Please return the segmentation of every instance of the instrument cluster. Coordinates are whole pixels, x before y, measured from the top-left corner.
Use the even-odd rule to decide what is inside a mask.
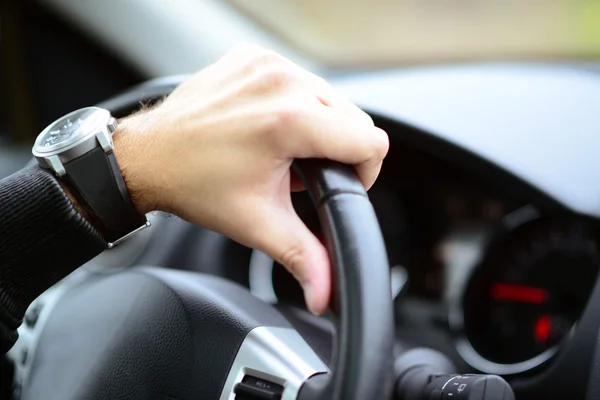
[[[443,314],[446,333],[460,359],[474,370],[501,375],[515,375],[545,368],[570,337],[589,300],[600,270],[600,224],[594,220],[556,209],[544,208],[519,192],[486,180],[428,154],[412,149],[403,153],[398,149],[394,171],[384,169],[379,182],[385,189],[374,187],[371,199],[380,218],[392,266],[402,265],[408,273],[404,299],[426,299]],[[388,204],[392,198],[397,208],[392,211]],[[404,228],[392,228],[392,220]]]

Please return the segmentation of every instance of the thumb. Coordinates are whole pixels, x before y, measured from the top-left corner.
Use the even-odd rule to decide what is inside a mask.
[[[264,223],[260,230],[260,238],[257,238],[257,248],[270,256],[285,267],[298,281],[303,289],[307,307],[313,314],[321,314],[325,312],[329,303],[331,288],[331,274],[329,257],[325,248],[317,238],[306,226],[293,209],[275,209],[269,211],[268,217],[264,219]]]

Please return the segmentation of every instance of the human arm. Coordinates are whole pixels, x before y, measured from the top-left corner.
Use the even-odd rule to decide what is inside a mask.
[[[3,353],[9,349],[17,338],[16,331],[29,304],[41,293],[106,248],[106,243],[96,230],[71,202],[59,183],[49,172],[37,167],[24,169],[0,181],[0,349]]]
[[[354,165],[366,187],[370,187],[377,175],[388,146],[387,135],[375,126],[369,116],[348,101],[338,96],[326,82],[271,52],[252,46],[243,46],[231,52],[218,62],[194,75],[158,106],[122,120],[114,136],[115,154],[135,205],[141,213],[158,210],[174,213],[194,223],[222,233],[248,246],[262,250],[287,267],[304,287],[309,308],[318,313],[323,312],[329,300],[330,282],[329,260],[325,249],[297,216],[291,204],[290,191],[302,188],[290,172],[290,165],[295,158],[328,158]],[[60,240],[47,231],[49,239]],[[80,265],[74,263],[68,267],[74,269]]]

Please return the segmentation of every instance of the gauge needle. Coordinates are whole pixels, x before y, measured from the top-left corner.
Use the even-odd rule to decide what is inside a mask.
[[[493,299],[498,300],[521,302],[523,303],[540,304],[545,303],[548,299],[548,292],[546,289],[522,285],[498,282],[497,282],[492,285],[490,294]]]

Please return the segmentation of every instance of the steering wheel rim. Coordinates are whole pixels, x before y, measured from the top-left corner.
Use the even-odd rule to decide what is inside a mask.
[[[368,398],[383,399],[391,397],[392,388],[393,308],[390,292],[389,267],[385,246],[377,218],[363,186],[352,167],[327,160],[295,160],[293,167],[305,185],[317,211],[333,269],[332,307],[336,315],[335,321],[337,334],[334,340],[331,373],[314,375],[304,382],[296,398],[304,399],[331,399],[360,400]],[[137,109],[141,103],[150,103],[169,94],[186,77],[180,76],[150,81],[98,105],[109,110],[117,118],[124,117]]]

